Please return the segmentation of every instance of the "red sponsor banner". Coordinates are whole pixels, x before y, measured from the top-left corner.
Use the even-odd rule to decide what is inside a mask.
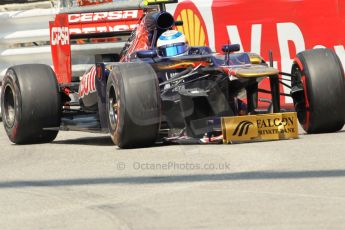
[[[287,0],[263,0],[256,4],[249,0],[236,1],[226,0],[214,0],[212,10],[213,8],[216,46],[216,50],[221,50],[221,45],[228,42],[229,40],[240,41],[245,51],[255,51],[267,58],[267,54],[269,50],[273,50],[278,61],[281,57],[292,57],[299,51],[322,46],[332,48],[337,48],[345,45],[345,0],[305,0],[301,1]]]
[[[56,76],[59,83],[67,83],[71,82],[71,53],[70,40],[68,22],[68,18],[67,14],[57,14],[54,22],[50,22],[50,40],[52,56],[52,59]]]

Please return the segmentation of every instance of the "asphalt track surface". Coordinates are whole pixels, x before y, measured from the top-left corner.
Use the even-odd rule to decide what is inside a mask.
[[[17,146],[10,144],[1,126],[0,128],[0,229],[93,229],[112,230],[139,229],[264,229],[345,229],[345,130],[332,134],[310,135],[302,135],[296,140],[230,145],[220,145],[156,146],[151,148],[128,150],[118,150],[107,136],[75,132],[61,132],[54,143],[41,145]]]

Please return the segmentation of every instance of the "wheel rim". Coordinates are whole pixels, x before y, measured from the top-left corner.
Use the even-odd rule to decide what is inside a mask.
[[[109,94],[109,112],[108,110],[109,117],[109,121],[112,128],[114,130],[116,129],[118,120],[118,102],[116,96],[115,90],[114,87],[111,87]]]
[[[11,128],[14,126],[16,114],[15,105],[15,96],[13,88],[9,85],[8,84],[5,88],[3,103],[4,103],[4,120],[9,128]]]

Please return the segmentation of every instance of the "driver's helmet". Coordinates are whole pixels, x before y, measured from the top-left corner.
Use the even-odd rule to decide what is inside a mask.
[[[181,32],[174,30],[169,30],[167,31],[166,31],[158,38],[157,43],[158,55],[164,57],[170,57],[182,55],[188,52],[188,45],[186,41],[185,34],[184,36]]]

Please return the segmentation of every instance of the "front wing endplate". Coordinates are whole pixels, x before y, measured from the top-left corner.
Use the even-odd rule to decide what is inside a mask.
[[[297,114],[294,112],[288,112],[286,113],[274,113],[270,114],[250,115],[246,116],[224,117],[221,118],[222,129],[223,139],[223,143],[233,143],[255,141],[268,140],[272,140],[289,139],[298,138],[298,125]]]

